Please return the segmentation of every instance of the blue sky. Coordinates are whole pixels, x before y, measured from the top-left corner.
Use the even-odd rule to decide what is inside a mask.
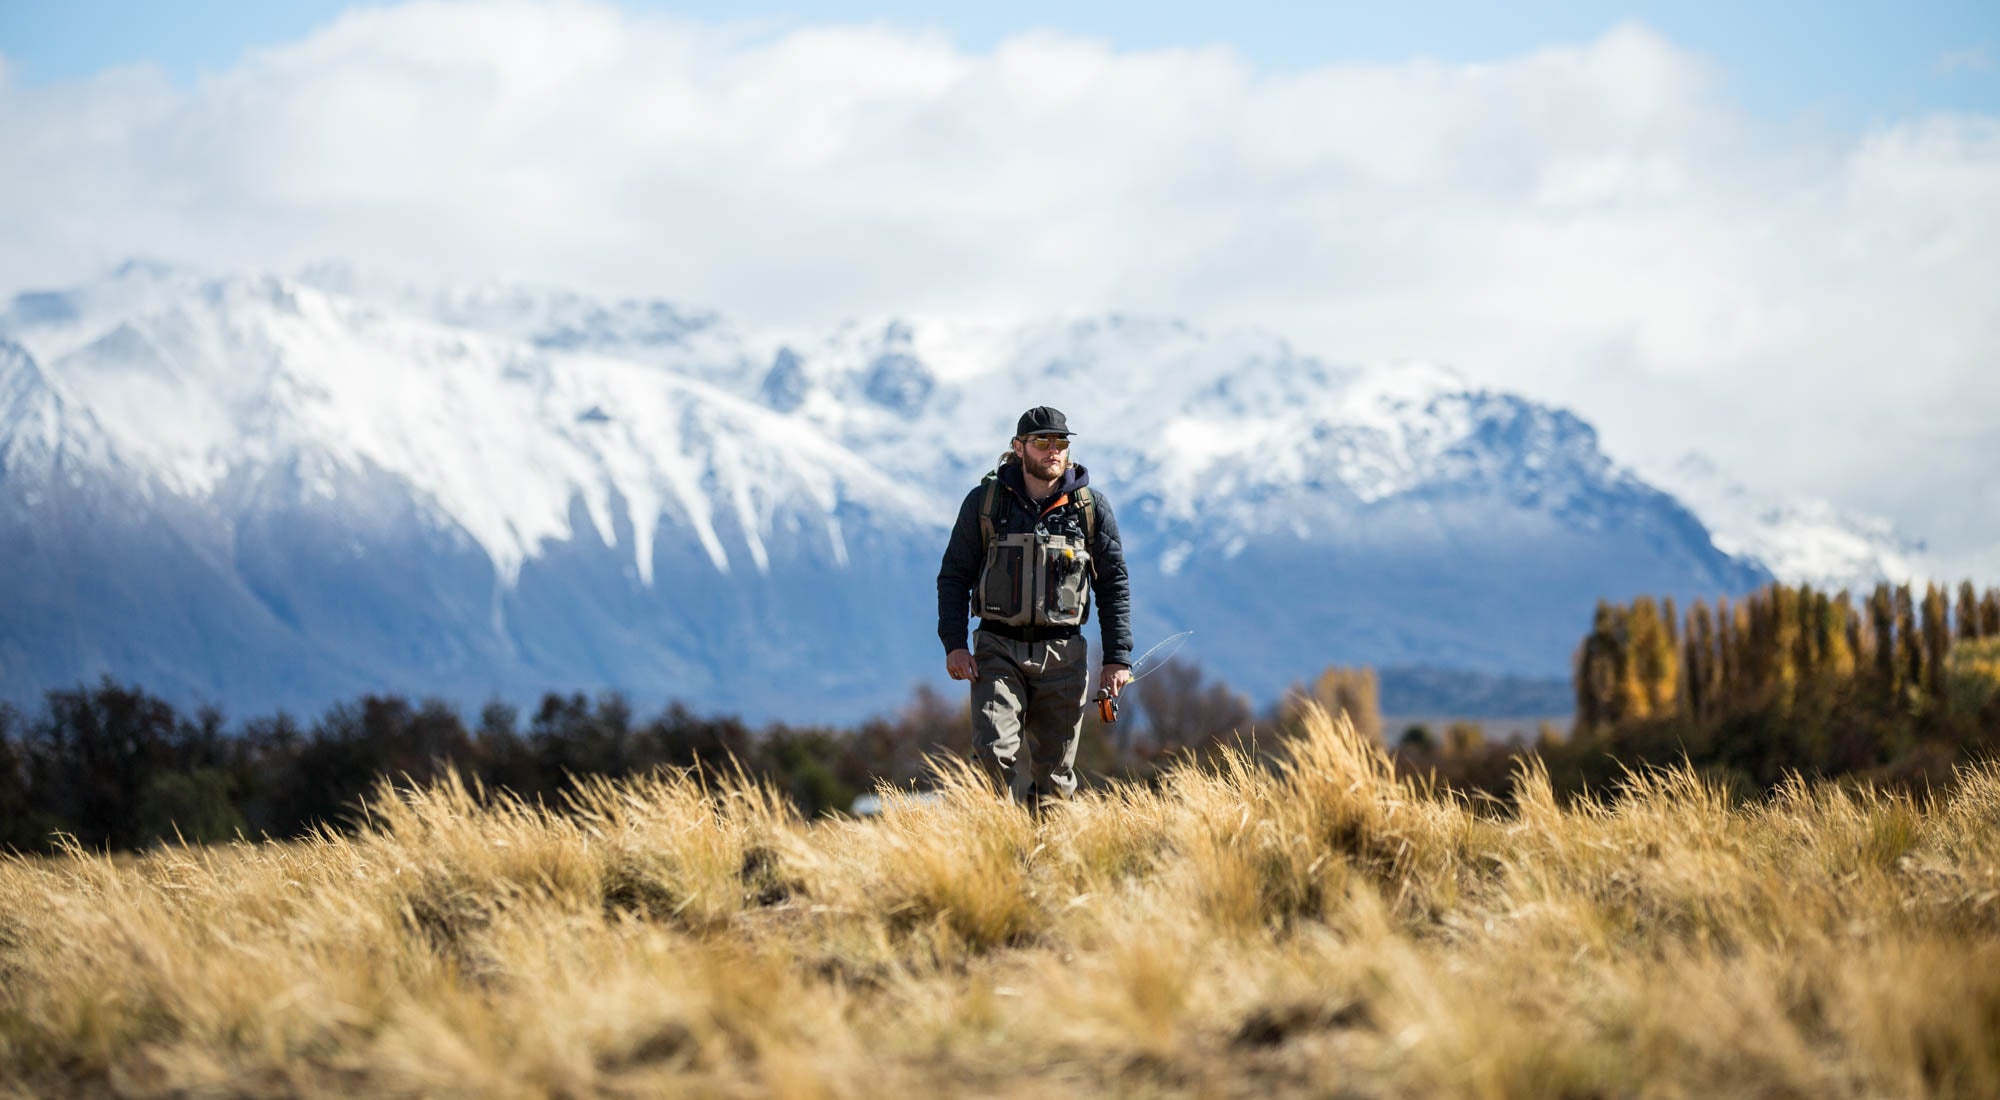
[[[1260,66],[1284,70],[1335,61],[1401,62],[1420,57],[1461,63],[1513,56],[1552,43],[1589,41],[1624,20],[1636,19],[1721,66],[1728,94],[1760,116],[1859,127],[1933,110],[2000,112],[2000,2],[1781,4],[1683,3],[1606,4],[1571,1],[1526,5],[1468,2],[1316,4],[1243,0],[1225,4],[1164,0],[1149,3],[1085,4],[1041,0],[945,6],[918,0],[799,0],[704,3],[623,5],[706,20],[770,20],[776,24],[872,22],[942,30],[963,47],[980,51],[1022,30],[1051,29],[1097,38],[1121,49],[1227,44]],[[151,62],[182,82],[229,67],[246,48],[295,39],[354,5],[324,0],[185,0],[172,4],[77,0],[0,0],[0,45],[17,82],[32,85],[85,77],[109,67]]]

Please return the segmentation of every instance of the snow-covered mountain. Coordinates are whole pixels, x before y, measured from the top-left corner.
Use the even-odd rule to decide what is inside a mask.
[[[0,548],[17,567],[0,576],[0,696],[17,698],[103,672],[237,707],[312,706],[370,689],[477,698],[605,687],[760,715],[837,718],[893,703],[940,662],[933,630],[935,563],[956,504],[1000,452],[1022,407],[1051,403],[1069,411],[1082,461],[1123,525],[1139,608],[1138,635],[1194,627],[1206,666],[1266,698],[1328,663],[1421,664],[1500,674],[1559,676],[1598,596],[1735,593],[1766,579],[1760,566],[1719,551],[1694,515],[1602,454],[1591,427],[1567,412],[1473,386],[1430,364],[1336,365],[1298,354],[1274,336],[1112,316],[1015,327],[877,320],[808,335],[748,332],[713,314],[525,287],[415,288],[325,265],[290,279],[132,263],[86,286],[17,296],[0,318]]]
[[[1649,479],[1687,504],[1712,530],[1716,545],[1726,552],[1762,562],[1777,578],[1793,584],[1809,584],[1823,591],[1865,593],[1881,582],[1921,584],[1939,574],[1931,566],[1926,544],[1899,531],[1889,520],[1835,507],[1827,501],[1812,498],[1782,499],[1756,492],[1721,471],[1705,456],[1691,453]]]

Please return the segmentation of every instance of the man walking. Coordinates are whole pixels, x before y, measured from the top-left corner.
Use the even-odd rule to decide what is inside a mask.
[[[1081,631],[1096,596],[1104,654],[1099,687],[1116,696],[1130,677],[1131,641],[1127,574],[1115,520],[1103,497],[1090,488],[1087,469],[1070,461],[1070,433],[1063,413],[1043,405],[1024,412],[1001,465],[964,498],[938,574],[939,632],[951,678],[972,681],[973,750],[978,761],[1011,799],[1037,809],[1045,799],[1071,796],[1077,787],[1074,765],[1088,693],[1088,651]],[[975,655],[966,642],[968,609],[980,619]]]

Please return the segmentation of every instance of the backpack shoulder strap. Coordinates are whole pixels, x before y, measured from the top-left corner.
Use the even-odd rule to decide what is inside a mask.
[[[979,512],[979,520],[983,547],[991,544],[995,531],[995,507],[998,500],[998,477],[996,472],[987,474],[983,481],[984,491]]]
[[[1079,506],[1083,513],[1087,542],[1094,543],[1097,525],[1097,515],[1094,495],[1087,486],[1074,490],[1073,499]]]

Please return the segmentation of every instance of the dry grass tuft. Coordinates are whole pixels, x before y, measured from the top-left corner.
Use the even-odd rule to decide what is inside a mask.
[[[887,812],[874,820],[807,823],[755,783],[685,774],[582,786],[560,813],[449,782],[423,791],[380,788],[359,835],[108,857],[84,852],[0,861],[0,1095],[699,1095],[1068,1094],[1429,1096],[2000,1095],[2000,766],[1968,767],[1949,793],[1929,800],[1800,782],[1745,808],[1685,769],[1634,773],[1608,803],[1561,806],[1534,764],[1521,769],[1511,806],[1473,805],[1405,781],[1344,721],[1316,712],[1277,765],[1227,753],[1211,768],[1172,771],[1158,788],[1093,792],[1036,819],[996,799],[963,764],[940,762],[941,796],[922,801],[884,790]]]

